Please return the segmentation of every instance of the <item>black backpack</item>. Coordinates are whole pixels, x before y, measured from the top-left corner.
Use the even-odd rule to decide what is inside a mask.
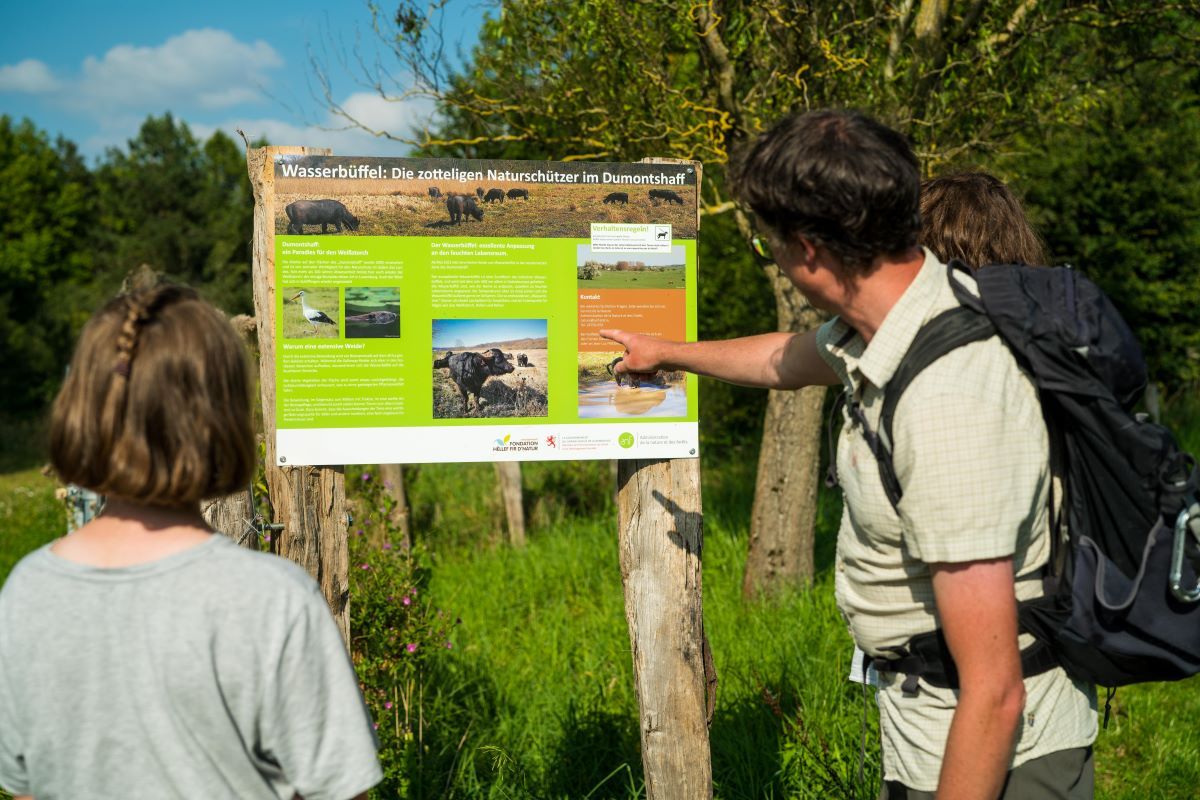
[[[856,401],[846,400],[852,423],[862,425],[864,438],[877,459],[883,484],[894,509],[902,497],[889,450],[895,408],[906,387],[924,368],[957,347],[999,335],[1037,386],[1056,464],[1061,464],[1065,496],[1057,505],[1061,512],[1052,523],[1052,554],[1045,573],[1046,596],[1019,604],[1019,627],[1038,641],[1021,653],[1026,677],[1060,665],[1076,679],[1112,687],[1141,682],[1180,679],[1200,672],[1200,588],[1196,587],[1200,552],[1200,474],[1194,458],[1180,449],[1170,430],[1130,411],[1146,385],[1146,370],[1138,342],[1110,301],[1096,285],[1073,269],[993,265],[973,273],[961,263],[951,263],[947,275],[961,305],[938,315],[923,326],[885,389],[879,431],[872,431]],[[884,659],[873,659],[877,670],[906,673],[905,691],[916,692],[918,677],[935,686],[957,688],[957,675],[940,630],[919,635]],[[977,298],[952,275],[956,269],[974,276],[981,296]],[[1066,548],[1060,545],[1063,522],[1068,530]]]

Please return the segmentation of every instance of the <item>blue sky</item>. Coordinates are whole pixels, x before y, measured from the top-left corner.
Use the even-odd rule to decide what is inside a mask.
[[[324,107],[309,59],[310,51],[327,64],[335,100],[372,126],[400,132],[429,115],[428,101],[387,102],[358,82],[352,70],[339,64],[338,52],[350,53],[357,41],[370,59],[378,54],[385,67],[396,68],[395,60],[379,50],[367,4],[356,0],[259,0],[255,3],[214,0],[199,4],[134,2],[96,3],[68,0],[50,5],[29,2],[8,4],[0,34],[0,112],[19,118],[28,117],[52,136],[61,134],[76,142],[88,157],[99,156],[108,146],[125,146],[147,115],[169,111],[189,124],[202,139],[218,128],[229,133],[241,126],[249,136],[265,135],[272,143],[326,146],[346,155],[404,155],[404,146],[357,131],[327,129],[346,127]],[[445,27],[450,46],[470,51],[488,4],[478,0],[455,0]],[[395,6],[383,0],[381,10],[390,14]]]
[[[450,319],[446,320],[435,320],[433,324],[433,347],[439,349],[453,347],[470,347],[483,344],[529,338],[543,338],[547,336],[547,321],[543,319],[519,319],[515,320],[493,319]]]

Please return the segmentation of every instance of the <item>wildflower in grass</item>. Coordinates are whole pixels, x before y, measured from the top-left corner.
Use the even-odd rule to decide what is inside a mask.
[[[389,542],[384,542],[382,546],[383,551],[384,550],[391,550],[393,545]]]
[[[446,641],[445,644],[446,649],[452,649],[453,645],[454,644],[450,641]]]
[[[367,472],[363,472],[361,478],[362,481],[366,482],[371,480],[371,473]]]
[[[406,606],[411,605],[412,599],[410,596],[406,595],[402,598],[402,604]]]
[[[360,567],[363,570],[370,570],[370,565],[367,563],[362,563]]]
[[[390,701],[385,701],[384,706],[385,710],[391,710],[393,707],[393,703]]]
[[[406,646],[407,651],[410,653],[415,653],[419,644],[410,642]]]

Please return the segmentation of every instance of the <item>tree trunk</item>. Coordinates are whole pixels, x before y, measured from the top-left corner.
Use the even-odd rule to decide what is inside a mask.
[[[275,323],[275,217],[274,160],[277,155],[294,154],[329,155],[329,149],[294,147],[270,147],[247,150],[248,171],[255,197],[253,255],[253,286],[260,357],[259,370],[266,452],[265,465],[268,490],[276,522],[284,527],[272,537],[272,550],[304,567],[319,583],[344,640],[349,643],[348,549],[344,475],[342,467],[287,467],[279,464],[276,451]]]
[[[799,391],[771,391],[765,416],[752,515],[748,554],[743,583],[743,595],[748,598],[760,592],[771,594],[785,586],[805,584],[813,579],[813,548],[820,455],[821,416],[825,387],[810,387]],[[812,329],[821,322],[821,313],[811,306],[780,271],[772,265],[768,273],[776,299],[778,330],[800,332]]]
[[[525,547],[526,535],[524,512],[521,467],[519,462],[518,461],[494,462],[500,491],[505,508],[509,541],[513,547]]]
[[[654,460],[621,460],[619,467],[618,509],[620,562],[639,707],[642,754],[648,800],[689,800],[712,798],[710,749],[706,712],[705,681],[706,677],[701,572],[703,535],[699,459]]]
[[[398,464],[385,464],[379,466],[379,474],[386,490],[394,500],[395,505],[391,513],[391,522],[400,532],[402,541],[398,543],[405,550],[410,549],[412,544],[412,536],[410,514],[410,509],[407,499],[403,467]]]

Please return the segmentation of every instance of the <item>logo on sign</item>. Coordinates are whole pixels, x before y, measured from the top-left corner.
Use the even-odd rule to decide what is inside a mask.
[[[518,452],[533,452],[539,450],[539,442],[537,438],[516,439],[512,438],[511,434],[507,434],[502,438],[498,438],[494,440],[493,452],[501,453]]]
[[[620,434],[617,440],[619,446],[625,449],[631,448],[634,444],[635,439],[633,434],[629,432],[625,432]]]

